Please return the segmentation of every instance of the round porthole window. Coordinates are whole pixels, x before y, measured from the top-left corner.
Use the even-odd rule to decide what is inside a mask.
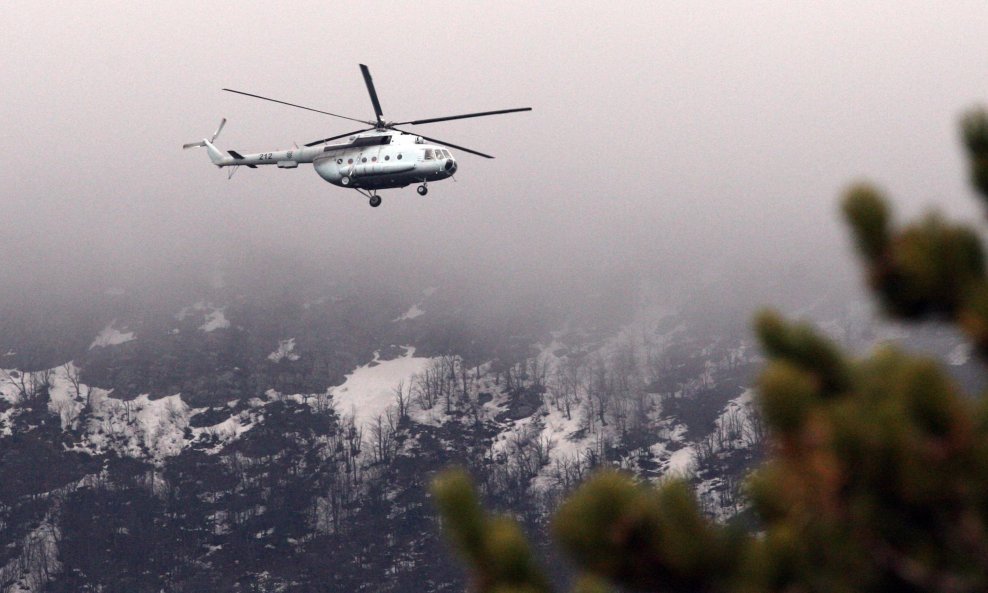
[[[344,163],[343,162],[343,161],[340,157],[338,160],[337,158],[337,163],[340,164]]]
[[[367,162],[367,158],[365,157],[364,156],[361,160],[361,162],[365,163]]]
[[[386,161],[390,160],[390,156],[388,155],[385,156],[385,161]]]
[[[348,159],[348,164],[353,164],[353,159],[351,158],[352,159]]]
[[[397,157],[398,160],[401,160],[402,158],[402,154],[398,154]]]
[[[377,161],[377,157],[372,157],[372,162],[376,162]]]

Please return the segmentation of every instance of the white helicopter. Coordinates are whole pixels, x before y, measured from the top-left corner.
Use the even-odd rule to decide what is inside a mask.
[[[361,69],[376,115],[376,121],[366,121],[231,89],[226,91],[362,123],[372,127],[318,140],[292,149],[244,155],[234,150],[223,153],[213,143],[227,121],[225,117],[211,138],[187,144],[182,148],[205,147],[212,163],[219,167],[232,167],[230,178],[239,166],[253,168],[262,165],[275,165],[279,168],[296,168],[299,163],[312,163],[317,174],[325,180],[337,186],[354,189],[368,198],[370,206],[377,207],[382,201],[377,192],[382,189],[401,188],[414,183],[420,183],[416,191],[423,196],[428,193],[428,182],[452,178],[458,167],[455,159],[445,146],[487,158],[495,157],[436,139],[410,133],[394,127],[400,125],[415,125],[524,111],[530,111],[531,107],[499,110],[399,122],[383,121],[383,112],[368,67],[361,64]],[[344,143],[328,144],[342,138],[348,138]]]

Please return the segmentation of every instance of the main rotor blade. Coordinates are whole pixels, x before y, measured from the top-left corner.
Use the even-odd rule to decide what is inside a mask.
[[[482,112],[467,114],[441,117],[408,121],[404,122],[398,122],[393,125],[404,125],[409,124],[414,125],[438,122],[443,121],[486,116],[516,112],[527,111],[531,111],[533,108],[528,107],[524,108],[519,108],[500,110]]]
[[[372,103],[376,113],[378,124],[382,122],[383,111],[380,104],[372,79],[369,69],[366,65],[360,63],[360,66]]]
[[[316,141],[308,143],[303,146],[309,147],[324,143],[333,140],[345,137],[359,133],[375,129],[373,126],[372,128],[368,128],[350,132]]]
[[[229,92],[243,95],[290,106],[336,117],[366,124],[374,123],[345,116],[295,104],[254,94],[226,88],[221,90]]]
[[[412,135],[417,135],[424,139],[437,144],[454,148],[460,150],[486,158],[493,159],[493,156],[444,141],[405,131],[389,126],[390,129]]]

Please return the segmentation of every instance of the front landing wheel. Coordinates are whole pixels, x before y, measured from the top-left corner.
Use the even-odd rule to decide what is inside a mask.
[[[382,200],[380,196],[375,195],[370,197],[369,202],[370,206],[375,208],[379,206],[382,202]]]
[[[417,191],[419,195],[423,196],[427,194],[428,193],[428,189],[426,185],[424,184],[419,186],[418,185]]]

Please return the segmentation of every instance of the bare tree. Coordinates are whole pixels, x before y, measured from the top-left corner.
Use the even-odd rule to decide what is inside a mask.
[[[528,360],[528,369],[527,374],[532,383],[532,386],[541,391],[546,385],[548,372],[550,367],[549,358],[541,354]]]
[[[452,404],[451,397],[456,382],[455,367],[455,358],[449,355],[445,355],[432,360],[422,373],[416,377],[416,384],[421,404],[423,409],[431,409],[438,401],[443,400],[446,404],[447,412],[451,411]]]
[[[532,446],[535,456],[536,465],[540,468],[549,463],[551,452],[556,447],[556,442],[548,436],[540,436],[534,440]]]
[[[14,369],[9,370],[0,368],[0,379],[5,380],[13,385],[17,391],[20,400],[27,402],[31,402],[48,393],[53,376],[53,369],[48,369],[40,371],[27,372]]]
[[[314,410],[320,413],[328,413],[331,411],[335,410],[334,401],[331,394],[327,391],[316,395],[315,397]]]
[[[90,412],[92,405],[91,399],[92,387],[82,383],[81,377],[82,373],[82,369],[70,361],[61,366],[67,379],[70,384],[71,392],[74,398],[83,402],[83,412]]]
[[[33,385],[35,390],[34,397],[38,398],[47,396],[54,383],[55,372],[55,368],[48,368],[31,372]]]
[[[387,463],[391,461],[396,453],[395,424],[395,412],[390,407],[384,416],[378,415],[371,425],[370,434],[372,451],[375,463]]]
[[[607,416],[614,394],[613,373],[609,370],[603,360],[599,358],[593,362],[591,370],[590,385],[591,389],[587,393],[591,410],[590,416],[595,416],[599,421],[602,427],[607,426]]]
[[[746,417],[744,442],[746,447],[751,448],[757,448],[763,445],[767,436],[763,418],[761,412],[758,407],[750,404],[746,405],[747,412]]]
[[[410,402],[411,394],[411,384],[406,392],[405,387],[405,383],[403,379],[393,390],[397,415],[399,421],[407,417],[408,413],[408,406]]]

